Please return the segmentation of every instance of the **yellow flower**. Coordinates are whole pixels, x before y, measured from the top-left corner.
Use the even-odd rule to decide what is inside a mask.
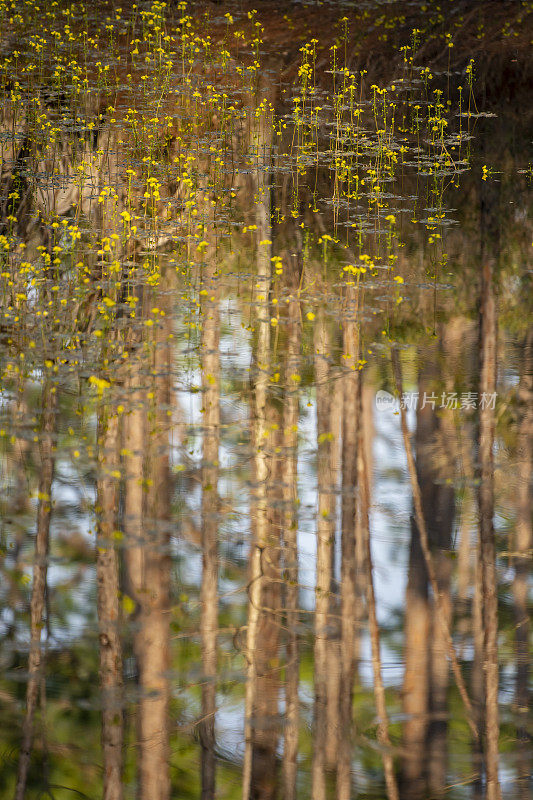
[[[105,389],[109,388],[111,384],[107,381],[103,379],[93,375],[89,377],[89,384],[93,385],[97,388],[99,396],[103,396],[102,395]]]

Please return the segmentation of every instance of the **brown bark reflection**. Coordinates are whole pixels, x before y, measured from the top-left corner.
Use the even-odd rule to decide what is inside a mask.
[[[472,608],[472,627],[474,651],[473,656],[471,682],[471,690],[477,729],[482,733],[484,724],[484,688],[483,665],[484,632],[483,625],[481,568],[479,554],[479,544],[475,552],[474,581],[474,592]],[[476,800],[480,800],[483,796],[483,739],[481,735],[472,741],[472,763],[474,775],[473,786],[473,793]]]
[[[170,529],[169,444],[169,421],[171,388],[170,309],[167,295],[160,294],[157,301],[160,309],[166,316],[153,329],[150,391],[147,426],[148,442],[147,487],[147,549],[145,553],[144,573],[143,637],[138,651],[142,661],[141,738],[143,745],[143,800],[164,800],[170,796],[169,706],[170,688],[169,676],[170,658],[169,626],[170,618],[170,555],[169,551]]]
[[[300,621],[299,606],[298,529],[298,486],[297,482],[299,407],[302,360],[301,350],[302,338],[301,309],[299,299],[300,283],[303,271],[302,235],[287,212],[285,219],[276,223],[273,227],[274,250],[281,266],[279,279],[286,294],[280,313],[282,323],[280,352],[283,377],[279,477],[281,489],[281,562],[282,598],[285,623],[285,651],[284,688],[285,708],[283,724],[282,795],[287,800],[295,800],[297,788],[300,709],[299,692],[300,647],[298,627]],[[274,188],[275,205],[283,203],[283,192],[277,193]]]
[[[413,499],[414,517],[418,534],[418,542],[423,559],[427,577],[424,584],[424,592],[427,593],[428,583],[432,590],[435,619],[441,629],[442,641],[445,645],[457,687],[466,712],[467,721],[475,739],[479,736],[474,718],[472,704],[467,692],[450,630],[445,599],[439,589],[439,575],[430,546],[429,524],[427,523],[424,508],[424,499],[432,500],[429,510],[434,510],[431,486],[433,482],[430,475],[420,469],[422,459],[427,456],[427,452],[417,454],[419,464],[415,464],[410,442],[405,408],[400,405],[400,418],[403,438]],[[405,757],[404,774],[404,785],[405,797],[409,797],[408,782],[414,780],[414,791],[425,793],[425,772],[418,758],[413,759],[409,751]],[[424,420],[427,434],[431,434],[434,418],[432,403],[424,402],[424,394],[418,407],[417,416],[417,438],[419,426]],[[403,383],[400,358],[397,348],[393,346],[391,353],[393,371],[397,394],[403,397]],[[416,734],[421,735],[420,726],[424,731],[424,742],[426,741],[428,676],[426,671],[426,685],[424,697],[419,698],[426,704],[426,718],[418,716],[417,722],[419,726]],[[420,657],[425,659],[423,668],[428,669],[426,647],[415,641]],[[417,690],[416,684],[412,684],[412,692]],[[409,762],[413,763],[413,774],[409,771],[411,766]],[[407,719],[404,729],[409,731]],[[426,621],[428,609],[425,602]],[[416,677],[411,673],[412,681]],[[406,695],[404,703],[409,701]],[[406,637],[408,624],[406,620]],[[406,660],[406,677],[408,677]]]
[[[97,600],[99,627],[99,647],[102,712],[102,738],[104,777],[104,800],[121,800],[123,794],[122,771],[123,724],[123,696],[122,651],[119,624],[120,620],[119,601],[119,577],[118,558],[115,544],[117,525],[119,462],[118,444],[119,438],[119,418],[114,405],[102,403],[99,412],[97,439],[98,445],[97,512],[97,540],[96,544]]]
[[[340,489],[341,463],[341,438],[343,423],[343,396],[342,385],[337,368],[330,370],[330,385],[329,420],[328,426],[331,442],[330,446],[331,494],[331,543],[332,557],[329,606],[327,629],[328,640],[327,647],[327,696],[326,719],[326,749],[325,758],[328,771],[336,771],[340,733],[339,720],[340,705],[343,701],[341,694],[341,622],[339,589],[337,577],[338,571],[337,565],[338,555],[336,545],[337,521],[337,496]]]
[[[256,160],[253,183],[256,199],[255,211],[257,230],[257,272],[254,296],[256,307],[256,339],[252,377],[252,409],[253,481],[254,485],[253,500],[252,538],[248,587],[249,602],[246,644],[246,656],[248,664],[245,697],[245,749],[243,769],[242,796],[244,800],[254,796],[256,789],[259,750],[255,749],[255,763],[254,758],[255,727],[254,712],[257,703],[258,647],[262,610],[265,597],[264,577],[265,563],[272,564],[271,529],[268,512],[268,491],[272,465],[270,449],[268,421],[268,389],[271,354],[269,299],[271,284],[271,241],[272,229],[269,174],[271,166],[272,122],[268,110],[262,110],[251,126],[252,145]],[[257,791],[262,791],[260,780],[257,784]],[[273,776],[264,776],[270,781]]]
[[[448,763],[448,720],[449,714],[448,703],[449,669],[446,636],[438,618],[438,611],[432,602],[431,613],[429,689],[428,762],[429,774],[429,790],[432,797],[441,797],[446,792]],[[442,610],[448,629],[452,622],[451,578],[453,562],[450,557],[451,537],[453,520],[454,500],[453,488],[440,484],[438,488],[437,509],[437,527],[433,541],[433,549],[437,583],[441,594]]]
[[[403,710],[405,717],[403,728],[403,743],[404,755],[401,780],[402,798],[413,800],[424,797],[426,790],[427,751],[426,744],[429,704],[429,653],[428,648],[430,624],[430,614],[428,584],[428,575],[415,514],[411,518],[411,536],[405,606],[404,639],[404,658],[405,666],[402,692]],[[434,431],[435,417],[429,404],[424,409],[419,401],[416,416],[415,450],[417,477],[419,482],[424,516],[430,518],[432,507],[432,485],[428,465],[427,443]],[[419,397],[423,397],[425,391],[430,394],[426,373],[422,369],[419,375],[418,387]]]
[[[494,523],[494,462],[495,408],[491,398],[495,399],[497,367],[497,313],[494,280],[494,270],[498,262],[499,248],[498,189],[493,186],[483,185],[481,193],[481,272],[480,303],[480,378],[479,387],[480,407],[479,412],[478,465],[479,560],[483,632],[483,666],[485,713],[484,746],[486,789],[486,800],[500,800],[501,794],[498,771],[499,767],[498,650],[498,579],[496,569],[496,553]]]
[[[317,550],[316,561],[314,661],[314,691],[315,695],[312,779],[312,800],[325,800],[326,792],[327,703],[328,699],[328,630],[332,573],[332,554],[334,542],[334,524],[332,498],[332,485],[330,411],[331,386],[328,381],[331,341],[324,310],[319,308],[314,330],[314,354],[317,401],[317,424],[318,458],[317,468],[318,486]]]
[[[51,496],[54,471],[54,438],[56,430],[57,398],[57,389],[46,378],[42,390],[42,408],[39,446],[40,460],[40,473],[32,590],[30,612],[31,616],[30,629],[30,646],[28,662],[28,676],[26,690],[26,708],[22,733],[22,742],[19,756],[15,795],[15,800],[24,800],[31,758],[34,724],[34,718],[42,676],[43,662],[41,644],[41,633],[44,626],[44,618],[52,500]]]
[[[220,357],[219,353],[220,333],[218,275],[216,271],[216,253],[210,248],[203,278],[203,290],[207,292],[202,303],[203,318],[202,329],[203,446],[202,459],[202,530],[201,534],[202,554],[201,619],[202,669],[203,674],[202,691],[202,718],[200,726],[202,797],[206,800],[215,796],[215,727],[218,617],[218,547],[219,501],[218,488],[220,421]]]
[[[526,725],[530,699],[529,684],[530,664],[529,646],[530,626],[528,603],[528,577],[531,566],[531,549],[533,544],[532,521],[532,484],[531,477],[533,457],[533,327],[530,327],[523,343],[523,356],[519,389],[518,457],[519,461],[518,478],[517,520],[514,547],[514,566],[515,574],[513,585],[515,620],[516,679],[515,690],[515,699],[517,719],[517,736],[518,742],[517,763],[520,800],[525,800],[530,797],[531,766],[530,741]]]
[[[451,556],[453,527],[455,516],[455,500],[454,479],[457,459],[454,411],[450,409],[441,409],[435,416],[435,432],[432,440],[426,442],[426,447],[432,448],[431,463],[426,464],[430,471],[428,476],[432,483],[432,506],[428,520],[428,530],[445,626],[440,624],[438,608],[433,597],[431,604],[429,668],[429,721],[427,734],[428,764],[428,789],[432,797],[442,797],[446,792],[448,763],[448,698],[449,676],[448,648],[445,631],[452,628],[452,607],[451,584],[453,562]],[[439,375],[447,391],[452,391],[454,374],[451,363],[456,345],[453,328],[444,325],[440,331],[437,359],[440,366]]]
[[[370,487],[368,466],[366,458],[367,454],[362,428],[360,424],[357,446],[357,475],[360,505],[363,563],[366,580],[366,598],[371,646],[375,701],[378,719],[377,738],[383,749],[383,762],[386,790],[388,800],[398,800],[399,795],[395,772],[389,732],[389,723],[383,679],[380,646],[380,636],[377,616],[370,537],[370,521],[369,517],[370,501]],[[358,417],[362,419],[362,377],[359,384],[358,405]]]
[[[300,365],[301,330],[300,307],[297,297],[291,293],[287,307],[287,350],[285,370],[285,386],[283,424],[284,441],[282,478],[284,497],[283,543],[285,586],[284,591],[286,627],[285,706],[285,717],[283,763],[283,795],[286,800],[296,800],[296,790],[299,723],[299,702],[298,689],[299,685],[298,596],[298,521],[297,512],[298,498],[297,475]]]
[[[270,472],[267,490],[268,516],[268,534],[262,553],[262,581],[261,610],[259,615],[257,644],[255,653],[256,673],[256,687],[253,708],[252,751],[252,771],[250,797],[256,800],[274,800],[277,790],[277,750],[279,738],[280,721],[278,703],[280,684],[280,670],[279,661],[281,592],[280,569],[280,542],[282,521],[281,474],[281,446],[282,440],[281,407],[270,400],[267,406],[267,416],[269,431],[269,451]]]
[[[359,531],[356,522],[357,454],[360,422],[358,403],[360,374],[358,368],[359,349],[357,312],[358,296],[354,287],[348,287],[346,299],[346,318],[343,323],[343,356],[346,373],[343,377],[342,451],[341,566],[341,677],[339,715],[339,725],[340,729],[337,774],[337,800],[350,800],[352,793],[352,778],[353,690],[359,647],[359,633],[357,626],[360,619],[360,610],[356,590],[356,536]]]
[[[252,711],[253,721],[251,735],[251,777],[250,798],[257,800],[273,800],[277,792],[278,778],[277,751],[280,733],[279,697],[280,683],[280,635],[281,589],[280,558],[284,519],[283,460],[283,410],[280,401],[272,397],[268,389],[265,397],[264,414],[266,427],[264,433],[265,456],[268,467],[268,474],[265,483],[267,512],[261,550],[261,582],[260,609],[258,614],[256,647],[253,656],[255,663],[255,684]],[[269,246],[261,243],[273,236],[266,191],[259,217],[261,224],[258,228],[260,255],[260,261],[269,257],[272,251]],[[269,350],[265,366],[271,362],[272,341],[269,339]],[[268,267],[264,264],[258,264],[262,274],[266,275]]]
[[[138,340],[130,355],[127,388],[131,408],[125,420],[126,477],[125,482],[125,555],[128,593],[135,602],[134,627],[134,649],[137,666],[139,694],[136,711],[137,737],[138,796],[146,800],[165,800],[170,796],[169,732],[168,708],[170,691],[168,670],[170,663],[169,640],[170,592],[169,525],[168,413],[170,409],[170,318],[166,295],[161,295],[157,300],[162,317],[153,328],[153,337],[143,342]],[[149,375],[141,373],[141,365],[147,362],[150,366]]]

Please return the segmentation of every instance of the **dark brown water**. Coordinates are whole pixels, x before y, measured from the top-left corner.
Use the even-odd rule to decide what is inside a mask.
[[[259,3],[109,5],[1,3],[0,327],[1,705],[0,798],[188,798],[327,799],[529,798],[531,766],[530,663],[533,334],[531,310],[531,11],[526,3]]]

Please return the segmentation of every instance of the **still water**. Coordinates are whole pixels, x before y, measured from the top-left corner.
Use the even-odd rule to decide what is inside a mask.
[[[1,516],[0,797],[166,800],[170,798],[293,800],[528,798],[531,790],[530,641],[533,419],[531,64],[532,13],[527,3],[413,2],[175,3],[0,2],[1,170],[0,181],[0,502]]]

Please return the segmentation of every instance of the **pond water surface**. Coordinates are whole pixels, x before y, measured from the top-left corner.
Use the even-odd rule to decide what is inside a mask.
[[[0,0],[0,246],[0,367],[1,725],[0,797],[167,800],[171,798],[351,799],[530,798],[531,787],[530,647],[533,419],[531,63],[532,11],[528,2],[370,2],[98,3]]]

